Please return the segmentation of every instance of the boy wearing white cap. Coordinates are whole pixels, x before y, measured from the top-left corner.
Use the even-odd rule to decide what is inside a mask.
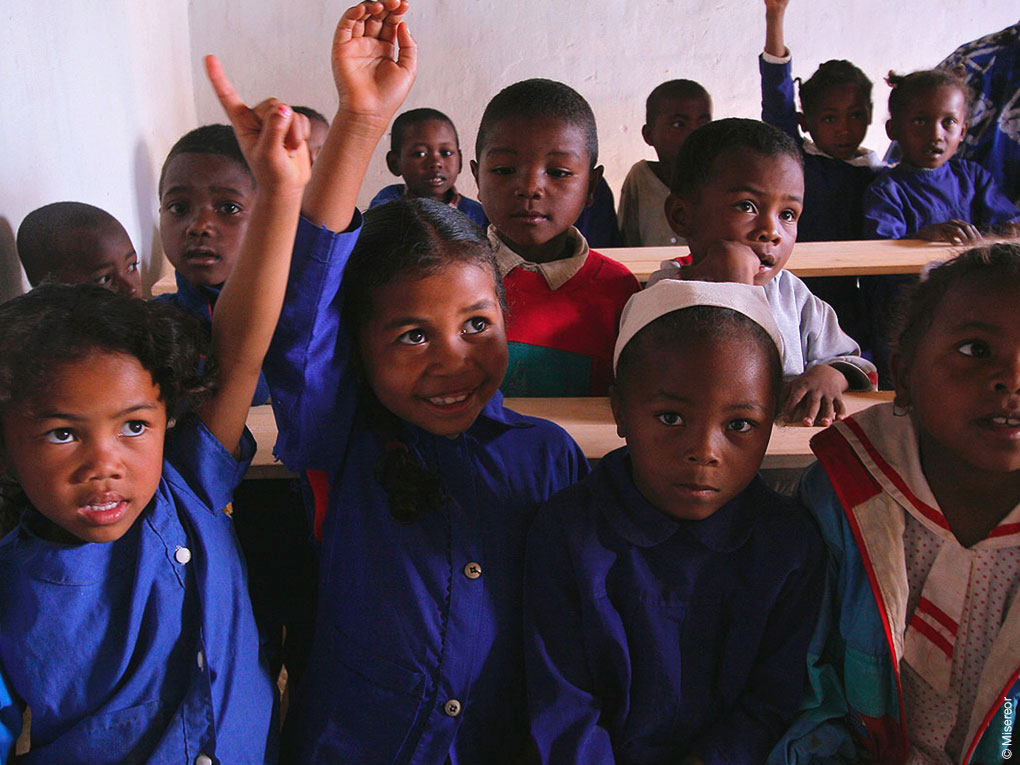
[[[624,309],[614,360],[616,379],[611,395],[614,418],[628,445],[605,456],[585,480],[559,493],[539,512],[528,540],[525,593],[527,679],[532,733],[543,763],[659,762],[707,763],[762,762],[793,718],[803,691],[806,651],[818,609],[824,565],[822,542],[814,525],[800,505],[769,490],[756,475],[767,446],[782,389],[782,339],[761,286],[666,280],[632,297]]]

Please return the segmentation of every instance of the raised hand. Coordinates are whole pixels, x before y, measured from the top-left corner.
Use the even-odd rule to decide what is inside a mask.
[[[766,53],[778,57],[783,57],[787,55],[784,34],[784,17],[789,0],[765,0],[766,22],[766,41],[764,49]]]
[[[252,109],[245,104],[236,92],[215,56],[209,55],[204,58],[207,75],[233,127],[241,149],[255,178],[257,188],[273,191],[303,190],[310,177],[310,164],[307,151],[307,141],[310,131],[308,119],[277,99],[264,100]]]
[[[331,54],[332,70],[339,97],[338,114],[377,117],[387,122],[405,98],[415,78],[417,61],[417,47],[402,19],[408,8],[407,0],[379,0],[357,4],[344,12],[336,28]]]

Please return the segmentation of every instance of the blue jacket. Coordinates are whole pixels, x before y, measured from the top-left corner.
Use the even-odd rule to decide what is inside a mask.
[[[276,453],[290,470],[308,475],[314,490],[322,539],[316,636],[309,665],[288,718],[287,740],[295,742],[297,762],[353,762],[478,763],[510,760],[528,741],[524,693],[521,602],[525,533],[537,505],[587,472],[587,464],[577,445],[555,424],[507,411],[498,392],[467,431],[456,438],[437,436],[404,423],[400,435],[412,452],[440,473],[449,501],[444,511],[425,515],[410,525],[392,519],[387,497],[375,475],[385,440],[365,421],[369,392],[362,389],[350,355],[351,342],[342,319],[344,267],[358,237],[359,215],[353,233],[337,234],[301,219],[283,313],[265,365],[279,429]]]
[[[481,227],[485,227],[488,223],[480,202],[458,194],[459,198],[456,208]],[[406,198],[405,193],[406,188],[404,184],[393,184],[382,188],[371,201],[369,205],[370,208],[378,206],[394,200],[402,200]]]

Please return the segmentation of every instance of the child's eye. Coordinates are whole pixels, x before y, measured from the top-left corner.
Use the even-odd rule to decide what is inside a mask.
[[[440,155],[444,157],[449,157],[453,155],[454,151],[448,149],[444,149],[440,151]]]
[[[781,212],[781,217],[784,221],[789,222],[796,222],[798,218],[798,213],[794,210],[788,209]]]
[[[836,117],[832,115],[827,115],[822,118],[822,122],[826,124],[832,124],[836,122]]]
[[[514,168],[506,166],[501,166],[497,167],[492,167],[489,172],[496,175],[508,176],[514,173]]]
[[[554,178],[565,178],[569,177],[573,175],[572,171],[565,169],[557,168],[547,170],[548,175]]]
[[[148,430],[149,426],[147,422],[140,420],[130,420],[125,422],[119,435],[129,437],[136,437],[142,435]]]
[[[102,286],[106,286],[112,282],[112,275],[108,274],[103,274],[94,280],[96,284]]]
[[[682,120],[676,120],[671,123],[670,126],[676,129],[685,129],[687,126],[687,122]]]
[[[416,150],[411,153],[411,157],[418,159],[422,158],[426,156],[426,152],[423,150]]]
[[[55,428],[44,434],[44,438],[50,443],[59,444],[64,444],[73,442],[75,438],[73,431],[68,428]]]
[[[127,273],[135,273],[138,269],[139,263],[137,259],[128,264],[127,269]]]
[[[735,207],[742,212],[752,213],[756,212],[756,207],[754,203],[749,200],[742,200],[736,203]]]
[[[400,343],[410,345],[420,345],[426,342],[426,337],[424,332],[419,329],[412,329],[403,333],[397,338],[397,342]]]
[[[853,120],[857,121],[866,120],[867,116],[866,112],[861,111],[858,111],[851,113],[850,118]]]
[[[485,317],[473,317],[465,323],[465,334],[476,334],[482,332],[490,326],[490,322]]]
[[[669,426],[683,425],[683,421],[681,415],[675,412],[664,412],[656,415],[657,420],[664,425]]]
[[[186,212],[187,206],[181,202],[172,202],[164,206],[165,210],[175,216],[181,216]]]
[[[943,122],[944,127],[950,128],[957,123],[957,120],[954,118],[946,118]]]
[[[242,211],[242,207],[238,204],[234,202],[222,202],[219,207],[220,211],[229,215],[236,215]]]
[[[976,340],[962,342],[957,346],[957,350],[963,355],[975,358],[986,358],[991,354],[988,346],[985,342]]]
[[[741,418],[731,421],[727,426],[729,430],[736,432],[744,433],[749,432],[755,428],[756,424],[750,420]]]

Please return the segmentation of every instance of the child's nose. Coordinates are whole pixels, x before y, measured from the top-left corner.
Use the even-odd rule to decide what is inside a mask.
[[[687,462],[702,465],[710,466],[719,464],[719,454],[714,431],[706,426],[702,428],[691,428],[689,437],[684,454],[684,458]]]
[[[431,362],[434,372],[445,374],[455,373],[463,367],[465,358],[465,344],[459,333],[455,336],[434,338],[431,344]]]
[[[206,233],[210,233],[213,229],[214,213],[211,209],[199,208],[194,213],[188,222],[187,233],[194,236],[198,236]]]
[[[1020,348],[1017,351],[1006,356],[1003,360],[1003,362],[996,372],[994,385],[997,391],[1004,392],[1011,396],[1020,395]]]
[[[83,448],[82,460],[77,471],[76,479],[82,482],[115,479],[123,477],[123,466],[117,446],[114,440],[107,439],[94,439],[85,441]]]
[[[517,174],[518,185],[516,193],[520,196],[527,198],[538,198],[541,194],[543,187],[542,181],[543,177],[542,171],[538,169],[532,170],[523,170]]]
[[[781,242],[783,234],[777,217],[769,215],[760,215],[756,221],[757,227],[754,235],[755,241],[777,245]]]

